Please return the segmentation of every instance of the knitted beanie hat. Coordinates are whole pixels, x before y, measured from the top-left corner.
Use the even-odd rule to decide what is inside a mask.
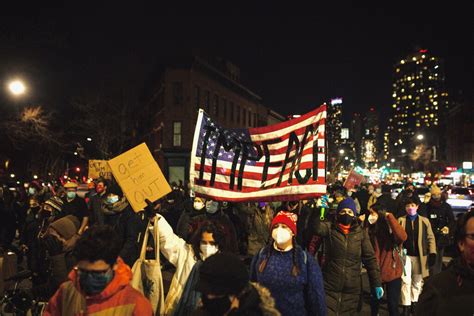
[[[280,224],[285,224],[293,233],[295,236],[297,233],[297,215],[293,213],[284,211],[281,211],[277,213],[277,214],[273,219],[271,225],[272,230],[273,228],[276,224],[282,223]]]
[[[80,226],[79,220],[75,216],[71,215],[67,215],[67,216],[61,218],[57,220],[50,224],[51,229],[52,228],[58,233],[65,239],[67,240],[74,236],[77,232]]]
[[[344,209],[351,209],[354,213],[355,215],[359,214],[357,212],[357,208],[355,202],[352,198],[348,197],[346,198],[338,204],[337,211],[338,212],[339,212]]]
[[[62,199],[56,196],[54,196],[45,202],[44,203],[45,205],[49,205],[53,210],[54,211],[58,212],[58,213],[62,211],[63,203],[64,203]]]
[[[441,193],[442,193],[440,188],[435,184],[433,184],[431,188],[430,193],[433,195],[441,195]]]
[[[249,274],[245,265],[240,258],[233,254],[229,253],[218,253],[211,256],[203,262],[201,267],[199,270],[199,279],[197,285],[197,290],[205,294],[224,295],[239,295],[249,282]]]

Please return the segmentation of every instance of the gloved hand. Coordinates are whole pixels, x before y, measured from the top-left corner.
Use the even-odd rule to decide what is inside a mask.
[[[376,287],[375,289],[375,293],[378,300],[379,300],[383,297],[384,291],[382,287]]]
[[[428,260],[428,264],[430,267],[434,265],[436,261],[436,255],[435,253],[431,253],[430,255],[429,253]]]
[[[64,245],[63,244],[59,239],[54,236],[47,234],[43,239],[43,243],[50,256],[55,256],[60,254],[64,251],[63,250]]]
[[[149,218],[153,218],[158,212],[158,206],[156,202],[152,202],[148,199],[144,199],[147,204],[148,205],[144,208],[146,216]]]

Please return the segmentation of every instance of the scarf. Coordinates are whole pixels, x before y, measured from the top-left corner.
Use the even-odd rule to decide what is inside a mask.
[[[351,224],[345,225],[344,225],[340,223],[337,224],[341,231],[346,235],[348,234],[350,230]]]
[[[411,221],[415,221],[417,219],[418,215],[418,213],[414,214],[416,215],[411,215],[407,214],[407,219],[408,217]]]

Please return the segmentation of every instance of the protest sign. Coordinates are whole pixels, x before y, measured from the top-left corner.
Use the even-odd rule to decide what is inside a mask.
[[[89,160],[88,167],[88,178],[95,179],[99,178],[112,179],[112,172],[106,160]]]
[[[110,167],[114,176],[135,212],[142,210],[146,205],[145,199],[149,199],[150,201],[154,201],[162,197],[172,191],[162,172],[145,143],[143,143],[108,161]]]
[[[364,176],[358,173],[353,170],[352,169],[344,183],[344,187],[348,190],[349,190],[353,189],[356,185],[360,185],[361,183],[365,181],[365,180]]]
[[[201,109],[198,116],[191,155],[190,178],[193,189],[197,196],[203,196],[214,200],[238,202],[245,201],[276,201],[309,199],[323,195],[326,191],[325,166],[325,132],[326,106],[324,105],[300,117],[274,125],[255,128],[230,129],[222,127],[214,121]]]

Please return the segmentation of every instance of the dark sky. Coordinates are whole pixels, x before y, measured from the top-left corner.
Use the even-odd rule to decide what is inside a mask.
[[[346,116],[355,111],[364,111],[373,106],[385,113],[391,102],[392,66],[419,45],[445,60],[447,84],[451,91],[463,90],[466,95],[472,98],[474,45],[472,14],[474,8],[471,1],[451,1],[441,4],[425,1],[394,1],[392,6],[380,1],[376,4],[352,4],[335,0],[333,5],[299,6],[289,1],[280,6],[270,2],[258,1],[259,5],[235,7],[230,2],[220,7],[190,6],[184,3],[173,8],[157,6],[149,8],[130,1],[126,7],[111,2],[107,5],[84,4],[54,8],[24,4],[22,8],[8,8],[3,5],[0,11],[0,79],[5,80],[19,74],[28,80],[32,92],[31,99],[55,106],[67,105],[69,99],[86,91],[92,93],[113,91],[124,87],[131,96],[139,94],[145,82],[157,65],[174,56],[186,56],[195,52],[229,59],[241,68],[243,83],[263,97],[265,104],[284,114],[307,111],[334,96],[343,96]]]

